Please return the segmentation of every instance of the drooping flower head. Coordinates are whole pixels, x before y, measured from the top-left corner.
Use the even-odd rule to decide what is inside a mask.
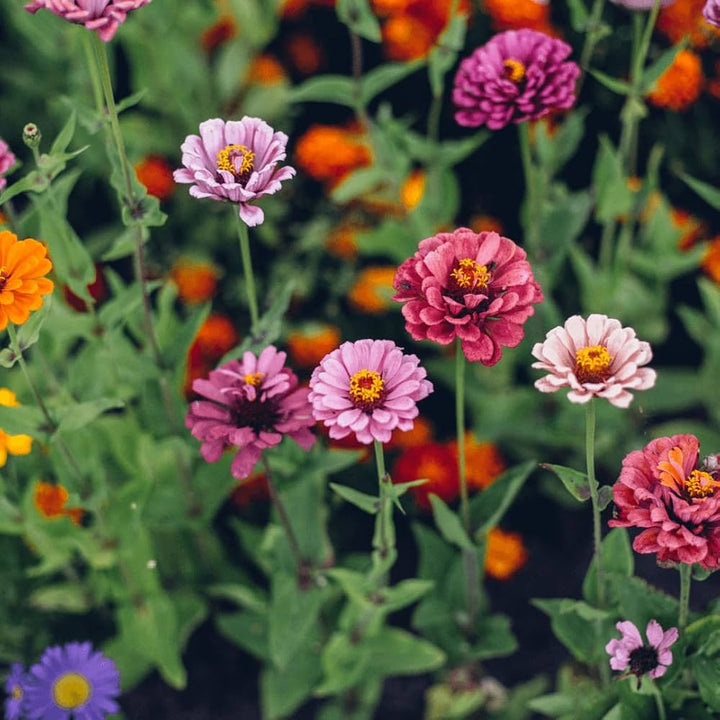
[[[703,16],[706,22],[715,27],[720,28],[720,0],[707,0],[707,1],[703,9]]]
[[[610,665],[613,670],[620,671],[627,671],[638,678],[638,685],[642,676],[647,674],[650,678],[655,679],[665,675],[668,666],[672,664],[673,658],[670,648],[678,638],[678,629],[673,627],[664,632],[657,620],[651,619],[646,626],[646,633],[648,644],[644,644],[638,628],[631,621],[623,621],[616,623],[616,628],[622,634],[620,639],[615,638],[610,640],[605,647],[607,653],[611,656]]]
[[[617,510],[615,517],[607,523],[612,527],[636,527],[644,529],[633,541],[633,549],[640,553],[656,553],[658,562],[687,563],[698,563],[707,569],[720,568],[720,464],[716,454],[699,461],[699,441],[693,435],[677,435],[653,440],[643,450],[631,452],[624,458],[619,479],[613,486],[613,497]]]
[[[408,430],[413,426],[413,419],[418,415],[417,402],[431,393],[434,387],[426,378],[426,372],[415,355],[407,355],[390,340],[363,339],[356,342],[346,342],[326,356],[314,370],[310,382],[311,392],[309,396],[315,419],[328,426],[330,438],[339,439],[354,434],[360,443],[369,444],[376,440],[383,443],[389,442],[393,429]]]
[[[191,402],[185,423],[194,437],[202,441],[201,453],[206,462],[217,462],[226,447],[238,447],[231,468],[233,477],[241,479],[249,476],[264,450],[279,444],[286,434],[305,450],[309,449],[316,440],[309,428],[314,424],[307,389],[298,387],[298,379],[294,372],[285,366],[286,353],[280,352],[273,346],[268,346],[257,357],[251,352],[245,352],[241,360],[233,360],[210,372],[208,379],[195,379],[191,388],[204,399]]]
[[[445,345],[460,337],[465,356],[471,361],[478,361],[485,365],[493,365],[500,360],[502,347],[516,347],[524,337],[523,324],[534,312],[533,305],[544,299],[541,289],[535,280],[525,252],[511,240],[494,232],[476,233],[464,227],[451,233],[441,233],[421,241],[415,254],[399,266],[394,281],[396,292],[393,299],[403,303],[402,313],[406,321],[406,329],[415,340],[427,339]]]
[[[0,468],[6,464],[8,454],[13,455],[26,455],[30,453],[32,448],[32,437],[24,434],[16,435],[11,435],[6,433],[0,428]],[[20,405],[14,392],[6,388],[0,388],[0,406],[17,407]]]
[[[5,720],[20,720],[24,716],[26,676],[24,668],[20,663],[13,663],[5,682],[5,689],[7,696],[5,703]]]
[[[7,182],[5,175],[16,162],[16,157],[9,148],[8,144],[0,138],[0,191],[6,186]]]
[[[192,183],[189,192],[194,197],[237,203],[240,218],[249,226],[255,226],[264,222],[263,210],[252,204],[262,196],[276,193],[281,188],[282,182],[295,176],[294,167],[277,165],[286,157],[287,136],[281,132],[276,132],[263,120],[246,116],[238,121],[226,121],[216,118],[203,121],[199,127],[200,135],[188,135],[181,147],[183,168],[175,170],[173,177],[177,183]]]
[[[72,23],[84,25],[88,30],[95,31],[104,42],[109,42],[114,36],[120,25],[125,22],[127,13],[149,4],[152,0],[34,0],[24,6],[26,10],[33,13],[40,9],[46,9]]]
[[[566,43],[537,31],[525,28],[518,30],[509,30],[496,35],[461,62],[454,82],[453,101],[457,108],[455,119],[460,125],[474,127],[485,125],[494,130],[500,129],[509,124],[539,119],[554,110],[570,108],[576,100],[575,85],[581,70],[576,63],[568,60],[572,48]]]
[[[31,667],[27,677],[25,713],[28,720],[99,720],[119,710],[115,699],[120,693],[120,676],[115,662],[98,651],[94,651],[90,642],[72,642],[63,646],[54,646],[46,649],[39,662]]]
[[[655,384],[656,374],[654,370],[642,367],[652,359],[652,352],[649,344],[636,338],[633,328],[623,328],[619,321],[600,314],[592,314],[586,319],[576,315],[569,318],[562,327],[557,327],[547,333],[545,341],[534,345],[532,355],[539,360],[531,366],[550,373],[535,382],[535,387],[542,392],[554,392],[563,388],[571,388],[567,398],[573,403],[586,403],[595,396],[607,399],[615,407],[627,408],[634,397],[630,391],[648,389]]]

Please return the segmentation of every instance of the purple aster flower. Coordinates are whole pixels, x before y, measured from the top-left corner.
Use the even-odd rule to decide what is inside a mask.
[[[415,355],[407,355],[390,340],[365,339],[355,342],[346,342],[323,358],[320,364],[313,372],[310,382],[311,391],[309,397],[315,419],[324,422],[332,439],[340,439],[354,433],[359,442],[370,445],[373,441],[388,442],[395,427],[405,432],[413,427],[413,420],[418,414],[416,403],[431,393],[434,385],[426,379],[426,372]]]
[[[475,127],[485,125],[494,130],[500,129],[511,123],[518,123],[543,117],[553,110],[570,108],[576,100],[575,85],[581,69],[575,62],[566,61],[572,50],[567,43],[531,29],[519,29],[499,33],[461,62],[454,81],[453,102],[458,108],[455,117],[459,125]]]
[[[25,9],[34,14],[38,9],[46,9],[72,23],[84,25],[88,30],[95,31],[104,42],[109,42],[114,36],[118,28],[126,19],[127,13],[150,3],[152,0],[34,0],[25,5]]]
[[[263,223],[264,213],[260,208],[250,204],[264,195],[273,194],[280,190],[282,182],[295,176],[295,169],[289,165],[278,167],[278,163],[286,158],[287,135],[277,132],[261,119],[246,116],[239,121],[225,121],[217,118],[204,121],[199,126],[200,135],[189,135],[181,146],[183,168],[174,171],[174,180],[179,183],[193,183],[189,192],[194,197],[237,203],[240,218],[250,227]]]
[[[16,161],[16,157],[9,148],[6,142],[0,138],[0,191],[6,186],[7,182],[6,178],[4,176],[15,163]]]
[[[27,677],[25,714],[28,720],[76,720],[103,720],[107,714],[114,713],[119,709],[115,699],[120,693],[120,676],[115,662],[98,651],[94,651],[90,642],[74,642],[61,646],[54,646],[46,649],[39,662],[31,667]]]
[[[5,720],[18,720],[24,715],[26,676],[24,668],[20,663],[13,663],[5,683],[5,689],[7,696],[5,703]]]
[[[706,22],[711,25],[720,28],[720,0],[707,0],[703,10],[703,16]]]
[[[621,632],[622,637],[618,639],[611,639],[606,646],[606,652],[611,655],[610,665],[613,670],[620,671],[626,671],[637,676],[639,682],[641,677],[646,674],[653,679],[663,676],[673,660],[672,653],[669,648],[678,638],[678,629],[673,627],[664,632],[658,622],[653,619],[647,623],[646,632],[649,645],[644,644],[638,628],[631,621],[623,621],[616,623],[617,630]]]
[[[655,4],[655,0],[611,0],[614,4],[622,6],[629,10],[647,11],[652,9]],[[675,0],[661,0],[660,7],[664,7],[673,3]]]
[[[233,360],[210,372],[208,379],[195,379],[191,388],[205,399],[192,402],[185,422],[194,437],[202,441],[201,453],[206,462],[217,462],[225,448],[234,446],[239,449],[231,465],[232,476],[239,479],[248,477],[264,450],[280,443],[285,434],[307,451],[316,439],[309,429],[314,423],[308,398],[308,388],[298,388],[298,379],[293,371],[285,367],[286,352],[280,352],[273,346],[267,346],[257,358],[252,352],[245,352],[241,361]]]

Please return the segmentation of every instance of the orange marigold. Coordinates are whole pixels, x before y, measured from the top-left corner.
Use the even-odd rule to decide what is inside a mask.
[[[371,163],[371,154],[361,135],[342,127],[318,124],[310,127],[298,140],[295,150],[295,157],[298,168],[314,179],[334,186],[350,173],[359,168],[367,166]]]
[[[718,29],[706,24],[702,13],[706,0],[675,0],[661,9],[656,26],[659,32],[674,44],[681,42],[685,36],[690,36],[690,44],[694,47],[701,49],[707,46],[711,37],[718,34]]]
[[[419,204],[423,197],[426,189],[427,179],[427,173],[422,169],[419,168],[412,171],[403,184],[400,189],[400,197],[402,205],[408,212],[413,210]]]
[[[135,165],[135,170],[137,178],[142,185],[147,189],[148,194],[153,196],[161,200],[165,200],[171,196],[175,187],[175,183],[173,179],[173,170],[167,160],[160,156],[156,155],[148,155]]]
[[[11,231],[0,231],[0,330],[4,330],[10,322],[17,325],[24,323],[29,318],[30,312],[39,309],[43,302],[42,296],[52,292],[55,284],[44,276],[52,270],[52,264],[48,257],[44,244],[32,238],[20,240]]]
[[[46,518],[52,518],[65,516],[70,518],[73,523],[77,525],[81,524],[83,513],[83,509],[78,507],[72,508],[65,508],[69,497],[69,493],[63,485],[49,483],[40,481],[35,484],[33,495],[33,502],[36,508],[41,515]]]
[[[373,314],[383,314],[391,304],[391,298],[394,293],[393,282],[397,270],[397,266],[370,266],[361,271],[355,283],[349,291],[348,299],[351,305],[358,311]]]
[[[341,337],[339,329],[333,325],[325,324],[316,324],[304,330],[300,330],[289,333],[287,340],[288,351],[293,364],[298,367],[308,368],[317,366],[324,356],[339,346]]]
[[[541,31],[550,25],[550,3],[533,0],[484,0],[482,6],[485,12],[491,17],[493,28],[498,31],[512,29],[528,28]]]
[[[498,580],[508,580],[527,563],[528,555],[521,536],[517,533],[504,531],[499,528],[494,528],[487,534],[487,541],[485,561],[485,571],[488,576]]]
[[[691,50],[681,50],[670,67],[666,70],[656,82],[653,89],[647,96],[649,101],[656,106],[678,111],[685,110],[699,98],[704,84],[704,79],[700,57]]]
[[[179,258],[170,270],[170,277],[177,287],[179,297],[185,302],[190,304],[203,303],[214,297],[217,291],[217,284],[220,273],[216,266],[209,262],[192,260],[187,258]]]
[[[428,482],[410,489],[409,491],[420,510],[427,511],[431,510],[430,494],[435,494],[447,503],[454,501],[458,497],[459,489],[457,466],[452,449],[446,444],[429,442],[407,450],[400,455],[395,464],[391,476],[392,481],[399,484],[425,478]]]
[[[252,83],[263,85],[273,85],[281,83],[287,80],[287,76],[283,67],[279,60],[274,56],[268,53],[264,53],[256,56],[251,63],[248,72],[248,81]]]
[[[345,222],[334,228],[327,237],[325,242],[325,246],[329,253],[339,258],[346,260],[350,260],[357,256],[358,252],[358,248],[356,238],[358,232],[367,228],[355,223],[349,222]]]
[[[482,490],[494,482],[506,470],[506,465],[502,456],[496,445],[490,442],[478,442],[474,435],[468,431],[465,436],[466,476],[468,489]],[[457,444],[454,440],[449,443],[457,462]]]
[[[23,434],[15,435],[9,435],[0,429],[0,468],[6,464],[8,454],[13,455],[26,455],[30,453],[32,448],[32,437]],[[16,407],[20,405],[14,392],[6,388],[0,388],[0,405],[10,407]]]
[[[433,426],[428,420],[421,416],[415,418],[413,428],[407,431],[402,431],[397,429],[392,433],[391,440],[385,445],[389,449],[406,450],[431,442],[433,437]]]
[[[708,244],[705,252],[701,261],[701,266],[705,273],[715,282],[720,284],[720,236],[715,236]]]

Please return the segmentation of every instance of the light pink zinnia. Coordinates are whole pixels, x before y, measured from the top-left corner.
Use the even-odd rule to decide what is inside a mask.
[[[189,135],[181,147],[183,168],[175,170],[173,177],[178,183],[194,183],[188,192],[194,197],[237,203],[240,218],[249,226],[256,226],[264,221],[263,209],[250,204],[264,195],[275,194],[281,187],[281,183],[295,176],[295,169],[290,166],[278,167],[278,163],[286,158],[287,134],[276,132],[264,120],[245,116],[239,121],[225,121],[217,118],[204,121],[199,126],[200,135]]]
[[[533,305],[543,300],[543,296],[526,259],[526,253],[511,240],[494,232],[476,233],[465,227],[450,233],[441,233],[421,241],[415,254],[399,266],[394,280],[395,300],[405,303],[402,310],[407,330],[415,340],[427,339],[445,345],[460,337],[463,352],[468,360],[491,366],[500,360],[502,346],[516,347],[524,336],[523,324],[534,312]]]
[[[475,127],[485,125],[494,130],[503,128],[510,123],[519,123],[540,118],[554,110],[570,108],[576,100],[575,85],[581,69],[575,62],[566,61],[572,50],[568,44],[538,31],[526,29],[502,31],[461,62],[454,81],[453,102],[458,108],[455,117],[459,125]]]
[[[677,641],[679,633],[677,627],[672,627],[664,632],[658,621],[651,619],[646,626],[646,634],[649,644],[645,645],[637,627],[631,621],[623,621],[616,623],[617,630],[621,632],[622,638],[609,640],[605,648],[606,652],[611,655],[610,665],[613,670],[620,671],[627,670],[638,678],[638,684],[641,677],[646,674],[653,679],[659,678],[665,674],[668,666],[672,664],[673,660],[672,652],[669,648]]]
[[[703,16],[706,22],[711,25],[720,28],[720,0],[707,0],[703,10]]]
[[[194,437],[202,441],[201,453],[206,462],[217,462],[226,447],[235,446],[239,449],[231,465],[232,476],[239,479],[248,477],[263,451],[280,443],[284,435],[289,436],[304,449],[309,449],[316,440],[309,428],[314,424],[308,399],[308,388],[298,388],[298,379],[294,372],[285,366],[286,352],[280,352],[273,346],[267,346],[257,358],[252,352],[245,352],[241,360],[233,360],[211,372],[208,379],[195,379],[191,388],[206,400],[192,401],[185,422]]]
[[[591,314],[586,320],[576,315],[567,319],[564,325],[548,332],[544,342],[535,344],[531,354],[540,361],[533,363],[532,367],[551,373],[535,382],[535,387],[542,392],[553,392],[569,386],[568,400],[575,403],[586,403],[596,396],[606,399],[616,407],[627,408],[634,397],[628,390],[642,390],[651,388],[656,382],[655,370],[641,367],[652,359],[652,353],[649,343],[637,339],[634,329],[622,327],[619,321],[600,314]]]
[[[657,562],[698,563],[708,570],[720,567],[720,491],[718,455],[710,455],[699,464],[699,441],[691,434],[654,439],[642,451],[633,451],[624,458],[619,479],[613,486],[613,497],[617,510],[615,517],[607,523],[612,527],[637,527],[645,529],[633,540],[633,548],[640,553],[657,553]]]
[[[34,0],[24,6],[27,11],[34,13],[40,9],[46,9],[72,23],[84,25],[88,30],[95,31],[104,42],[110,41],[114,36],[118,28],[126,19],[127,13],[149,4],[152,0]]]
[[[630,10],[649,11],[655,6],[655,0],[611,0],[614,4],[622,6]],[[661,0],[660,5],[662,7],[668,6],[674,2],[674,0]]]
[[[375,440],[385,443],[389,441],[393,430],[407,431],[413,427],[413,420],[418,414],[416,403],[431,393],[434,385],[426,379],[426,372],[415,355],[407,355],[390,340],[364,339],[356,342],[345,342],[338,348],[325,356],[313,372],[310,382],[311,391],[309,397],[315,419],[324,422],[332,439],[340,439],[352,434],[363,444],[370,444]]]
[[[4,176],[8,171],[16,162],[16,157],[9,148],[8,144],[0,138],[0,191],[6,186],[7,182],[6,178]]]

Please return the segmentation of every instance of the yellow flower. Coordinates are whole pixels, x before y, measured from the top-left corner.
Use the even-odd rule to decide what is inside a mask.
[[[0,468],[6,464],[8,453],[12,455],[26,455],[30,453],[32,448],[32,438],[27,435],[9,435],[0,429]],[[10,407],[17,407],[19,404],[14,393],[10,390],[6,388],[0,388],[0,405]]]

